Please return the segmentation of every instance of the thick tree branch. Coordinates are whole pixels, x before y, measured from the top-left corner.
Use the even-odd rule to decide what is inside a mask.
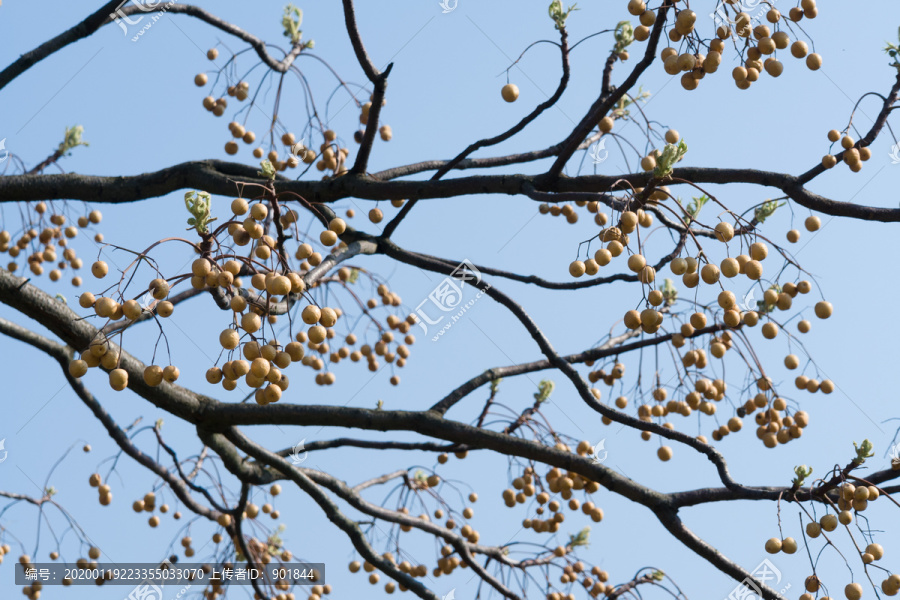
[[[94,176],[78,174],[18,175],[0,178],[0,203],[9,202],[67,199],[77,199],[99,204],[118,204],[159,197],[182,189],[201,189],[213,194],[229,196],[237,192],[237,182],[265,185],[254,167],[215,160],[185,162],[154,172],[131,176]],[[297,193],[312,203],[331,203],[350,197],[368,200],[389,200],[399,198],[437,199],[480,194],[521,195],[531,188],[546,192],[608,192],[625,182],[634,187],[643,187],[653,177],[648,172],[617,176],[587,175],[548,181],[544,176],[514,175],[472,176],[440,181],[379,181],[370,177],[347,175],[325,181],[291,181],[279,178],[277,184],[280,191]],[[778,188],[800,205],[825,214],[883,222],[900,222],[900,209],[867,206],[831,200],[808,190],[792,175],[748,169],[684,167],[673,171],[672,177],[698,183],[726,184],[743,183]]]
[[[342,0],[344,15],[346,29],[349,35],[352,47],[359,63],[369,81],[375,84],[377,79],[381,73],[374,65],[369,56],[363,44],[361,36],[357,24],[354,5],[352,0]]]
[[[109,20],[109,15],[121,4],[122,0],[111,0],[103,5],[95,12],[73,27],[45,42],[36,48],[24,54],[0,72],[0,89],[2,89],[13,80],[32,66],[66,46],[91,35],[101,26]]]
[[[781,600],[781,596],[763,582],[753,578],[751,573],[726,557],[717,549],[699,537],[685,526],[678,515],[677,510],[656,511],[656,516],[667,530],[687,547],[706,560],[717,568],[737,581],[741,582],[748,579],[755,582],[766,600]]]
[[[387,81],[394,64],[390,63],[383,73],[379,74],[374,84],[374,89],[365,129],[356,160],[350,172],[354,174],[366,174],[369,159],[379,127],[380,115],[384,102]]]

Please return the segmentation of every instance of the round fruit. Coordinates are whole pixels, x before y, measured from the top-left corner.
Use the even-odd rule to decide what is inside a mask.
[[[744,265],[744,272],[748,278],[755,281],[759,280],[762,276],[763,270],[762,264],[757,260],[749,260]]]
[[[328,229],[334,232],[339,235],[344,233],[346,230],[346,224],[344,220],[340,218],[334,218],[329,222]]]
[[[578,278],[585,274],[586,270],[585,263],[579,260],[576,260],[569,264],[569,273],[574,277]]]
[[[765,243],[761,242],[756,242],[751,245],[750,249],[750,253],[751,259],[759,261],[763,260],[767,257],[768,253],[768,249]]]
[[[331,230],[325,230],[320,233],[320,242],[325,246],[330,247],[337,243],[338,239],[338,234]]]
[[[220,333],[219,340],[221,345],[224,349],[231,350],[236,349],[240,341],[240,336],[236,330],[230,328],[224,330]]]
[[[831,316],[833,311],[833,307],[831,303],[826,301],[819,301],[815,306],[815,313],[818,318],[822,319],[826,319]]]
[[[823,516],[820,520],[820,524],[822,529],[828,532],[834,531],[838,525],[838,519],[836,515],[832,514],[828,514]]]
[[[309,305],[301,312],[301,317],[304,322],[309,325],[313,325],[317,323],[321,317],[321,310],[317,306],[313,305]]]
[[[109,375],[109,383],[112,388],[117,391],[122,391],[128,386],[128,373],[123,369],[119,368],[111,371]]]
[[[88,365],[86,361],[78,359],[70,362],[68,368],[70,375],[76,378],[80,378],[86,374],[88,369]]]
[[[107,275],[108,271],[108,265],[103,261],[97,261],[92,264],[91,271],[93,276],[99,279],[101,279]]]
[[[701,270],[700,274],[703,281],[708,284],[712,284],[717,283],[720,277],[720,273],[719,269],[716,265],[712,264],[705,264]]]
[[[728,223],[724,222],[719,222],[715,227],[715,234],[718,240],[722,242],[729,242],[734,236],[734,230],[733,226]]]
[[[509,103],[515,102],[519,96],[519,89],[515,84],[509,83],[502,87],[501,94],[504,100]]]
[[[166,318],[172,315],[174,309],[174,305],[170,302],[165,300],[160,302],[156,306],[157,314],[161,317]]]
[[[859,600],[862,596],[863,591],[862,586],[858,583],[850,583],[845,588],[845,595],[848,600]]]
[[[884,555],[884,551],[882,545],[875,543],[871,543],[866,548],[866,552],[872,555],[874,560],[880,560]]]
[[[630,270],[636,273],[640,272],[646,264],[646,259],[640,254],[632,254],[628,259],[627,264]]]

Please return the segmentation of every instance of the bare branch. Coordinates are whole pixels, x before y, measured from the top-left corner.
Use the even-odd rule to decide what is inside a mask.
[[[198,19],[249,44],[264,63],[272,70],[281,73],[286,73],[299,55],[303,49],[302,44],[295,44],[282,60],[276,60],[269,54],[266,43],[259,38],[195,5],[181,4],[173,4],[166,7],[166,13],[187,15]],[[135,5],[130,5],[122,8],[121,13],[127,16],[138,14],[146,14],[142,7]]]
[[[13,80],[32,66],[66,46],[91,35],[105,23],[109,21],[109,15],[121,4],[121,0],[111,0],[73,27],[58,35],[30,51],[23,54],[16,60],[0,72],[0,89],[2,89]]]

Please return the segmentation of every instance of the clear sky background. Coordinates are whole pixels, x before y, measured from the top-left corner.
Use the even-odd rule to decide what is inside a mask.
[[[89,144],[60,163],[66,171],[100,175],[139,174],[189,160],[226,157],[223,148],[236,101],[219,120],[200,107],[207,90],[193,86],[194,74],[217,69],[205,56],[207,48],[245,50],[244,44],[190,17],[164,14],[136,43],[114,24],[42,61],[0,92],[0,140],[30,168],[53,151],[67,126],[82,124]],[[750,425],[718,444],[738,482],[789,486],[794,465],[809,464],[819,477],[852,458],[853,441],[873,440],[876,456],[865,467],[883,469],[894,431],[897,326],[890,303],[898,291],[890,257],[898,254],[897,226],[822,217],[824,228],[789,248],[836,308],[826,323],[812,317],[815,292],[794,302],[815,327],[803,340],[820,372],[839,386],[831,396],[796,391],[780,363],[788,350],[786,335],[765,344],[757,328],[750,336],[792,405],[810,412],[811,424],[800,441],[772,450],[763,449]],[[447,14],[436,1],[388,3],[360,2],[357,8],[361,34],[376,65],[394,62],[383,117],[395,132],[391,143],[376,142],[369,170],[455,155],[472,141],[504,131],[552,93],[559,79],[558,51],[546,43],[532,49],[508,74],[522,94],[511,106],[499,97],[506,70],[530,42],[556,37],[544,2],[460,2]],[[827,130],[844,128],[856,100],[868,92],[887,93],[896,74],[882,48],[896,38],[900,7],[889,0],[876,0],[859,7],[822,5],[818,19],[804,24],[825,64],[815,73],[785,53],[785,73],[742,92],[733,85],[734,51],[726,53],[721,70],[689,94],[656,63],[642,81],[649,119],[679,130],[691,148],[682,165],[763,169],[796,174],[813,167],[828,150]],[[130,508],[156,481],[124,456],[109,479],[115,501],[101,508],[87,477],[96,470],[107,476],[118,449],[67,386],[54,361],[14,341],[0,343],[5,390],[0,430],[9,457],[0,465],[0,489],[38,496],[51,467],[74,446],[50,479],[62,503],[110,562],[154,562],[171,553],[186,532],[194,538],[198,561],[211,556],[213,526],[186,518],[151,530]],[[422,409],[486,368],[540,359],[539,349],[509,313],[483,297],[438,343],[421,334],[397,389],[388,385],[389,367],[374,377],[358,365],[339,365],[335,386],[314,387],[311,373],[295,366],[287,401],[396,409]],[[567,266],[597,227],[584,215],[577,225],[537,214],[537,204],[522,197],[477,196],[420,203],[393,237],[405,249],[568,281]],[[502,382],[500,400],[516,413],[530,405],[539,380],[550,376],[558,385],[544,413],[558,431],[595,443],[605,438],[609,466],[654,489],[670,491],[720,485],[712,464],[695,452],[679,446],[669,464],[656,459],[657,440],[642,442],[636,432],[603,426],[560,375],[536,373]],[[650,512],[602,490],[592,499],[607,515],[578,556],[611,572],[613,582],[625,582],[642,566],[661,568],[692,598],[725,598],[736,584],[668,536]],[[637,286],[620,284],[574,292],[554,292],[500,280],[491,282],[520,301],[561,353],[579,352],[596,343],[641,298]],[[555,542],[521,529],[525,508],[506,509],[501,500],[508,466],[504,458],[475,452],[438,469],[465,496],[472,488],[481,495],[472,521],[485,544],[546,543],[553,547],[589,523],[570,513]],[[350,544],[300,492],[288,491],[273,501],[282,514],[287,547],[303,559],[325,563],[335,599],[373,593],[363,574],[350,575],[345,565],[356,557]],[[745,502],[683,510],[687,526],[749,570],[766,558],[763,543],[778,533],[778,510],[772,502]],[[479,157],[545,147],[564,138],[595,98],[612,37],[607,33],[583,43],[572,56],[572,81],[562,100],[519,136]],[[232,402],[238,398],[212,389],[202,378],[218,352],[217,336],[226,318],[204,297],[177,309],[165,330],[182,382]],[[0,64],[4,65],[82,19],[100,3],[7,0],[0,9]],[[184,235],[183,191],[136,204],[102,207],[105,241],[138,250],[163,237]],[[891,135],[886,131],[872,147],[873,156],[860,174],[838,167],[811,183],[811,189],[837,200],[896,208],[899,165],[891,162]],[[302,4],[304,38],[347,82],[364,83],[343,26],[340,2]],[[312,454],[304,465],[326,470],[352,484],[400,468],[434,468],[436,455],[345,449]],[[130,393],[112,393],[102,374],[91,372],[84,381],[123,427],[142,417],[139,429],[163,417],[165,439],[186,457],[201,450],[193,432]],[[281,3],[201,2],[201,6],[263,39],[282,46]],[[383,275],[409,308],[417,306],[442,278],[375,257],[352,262]],[[570,39],[577,40],[629,18],[622,2],[587,3],[569,19]],[[18,504],[2,515],[0,540],[34,556],[38,515],[33,507]],[[246,430],[272,449],[347,435],[345,430],[279,427]],[[896,567],[897,513],[881,501],[866,513],[887,551],[884,565]],[[834,597],[847,582],[864,580],[858,561],[851,559],[852,574],[833,550],[824,552],[820,568]],[[301,132],[308,118],[300,84],[291,76],[282,97],[280,118],[292,131]],[[805,549],[792,556],[774,556],[789,598],[798,596],[810,568]],[[339,91],[328,104],[329,124],[355,149],[356,110]],[[321,112],[335,88],[335,78],[317,61],[302,57],[297,64],[307,77]],[[748,186],[708,188],[737,213],[776,193]],[[478,590],[469,570],[425,582],[438,594],[473,599]],[[787,229],[801,227],[808,210],[791,205],[765,223],[765,234],[782,244]],[[46,589],[43,598],[125,598],[130,587]],[[610,156],[595,172],[616,175],[634,170],[635,158],[609,143]],[[419,534],[407,534],[409,561],[432,563],[437,546]],[[481,389],[447,415],[468,423],[476,418],[488,391]],[[126,339],[126,348],[148,363],[156,333],[147,329]],[[865,133],[881,106],[872,95],[861,104],[853,124]],[[252,130],[264,131],[275,89],[264,88],[265,101],[249,116]],[[725,375],[738,402],[746,401],[744,372],[733,362]],[[192,257],[180,248],[164,248],[157,257],[174,272]],[[710,436],[714,420],[674,419],[682,431]],[[796,506],[781,506],[785,534],[801,539]],[[71,562],[86,553],[69,532],[59,550]],[[1,594],[15,594],[10,556],[0,568]],[[2,204],[2,227],[19,228],[19,208]],[[79,292],[43,278],[41,284],[74,302]],[[635,42],[631,61],[617,66],[614,79],[620,82],[644,48]],[[135,438],[144,451],[157,453],[153,433],[146,429]],[[58,548],[42,527],[38,558]],[[551,164],[546,161],[503,170],[538,174]],[[650,240],[654,258],[668,251],[662,231]],[[644,151],[641,133],[633,123],[620,131]],[[693,6],[707,30],[713,1]],[[101,251],[84,239],[77,248],[87,262]],[[226,219],[229,197],[214,197],[214,214]],[[103,251],[111,266],[128,264],[125,253]],[[373,203],[356,200],[338,204],[364,214]],[[376,549],[386,551],[385,526],[377,526]],[[249,51],[240,58],[241,73],[257,63]],[[235,160],[257,165],[244,144]],[[351,224],[376,234],[378,228],[357,217]],[[633,386],[638,365],[630,360],[626,388]],[[372,501],[382,501],[392,486],[370,491]],[[349,432],[363,439],[390,439],[374,432]],[[850,557],[853,546],[842,532],[839,547]],[[675,375],[671,363],[662,361],[662,379]],[[64,527],[52,509],[48,511],[59,535]],[[733,414],[721,403],[719,424]],[[577,173],[580,155],[569,164],[568,174]],[[253,502],[272,501],[257,489]],[[0,306],[0,317],[22,319]],[[602,386],[605,399],[621,393]],[[398,210],[380,203],[388,218]],[[712,205],[702,215],[714,221]],[[247,80],[258,81],[260,67]]]

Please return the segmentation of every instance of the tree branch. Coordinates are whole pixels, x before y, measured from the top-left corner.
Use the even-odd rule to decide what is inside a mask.
[[[121,4],[121,0],[111,0],[103,5],[95,12],[76,25],[42,44],[36,48],[24,54],[0,72],[0,89],[2,89],[17,77],[34,65],[57,51],[75,42],[91,35],[105,23],[109,21],[109,15]]]
[[[0,178],[0,203],[9,202],[67,199],[83,200],[98,204],[118,204],[159,197],[181,189],[201,189],[212,194],[230,196],[237,192],[237,182],[265,185],[254,167],[217,160],[184,162],[158,171],[139,175],[110,177],[77,174],[17,175]],[[279,191],[297,193],[311,203],[331,203],[350,197],[366,200],[387,200],[399,198],[437,199],[480,194],[524,195],[530,187],[546,192],[609,192],[613,187],[626,183],[634,187],[643,187],[652,177],[652,173],[636,173],[618,176],[586,175],[549,181],[544,176],[510,175],[471,176],[439,181],[379,181],[371,177],[348,175],[324,181],[292,181],[281,178],[277,179]],[[743,183],[778,188],[800,205],[825,214],[885,222],[900,222],[900,209],[867,206],[828,199],[804,188],[796,176],[750,169],[684,167],[673,171],[672,177],[696,183],[730,184]]]

